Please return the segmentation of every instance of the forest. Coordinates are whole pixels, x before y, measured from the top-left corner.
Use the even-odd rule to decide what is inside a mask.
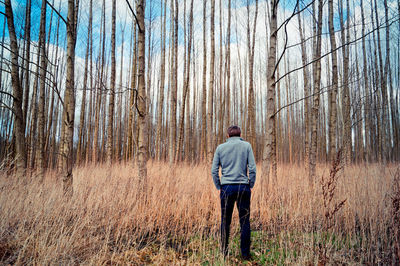
[[[38,0],[0,0],[0,264],[24,264],[219,265],[274,265],[291,264],[312,265],[351,264],[400,265],[400,101],[400,0]],[[236,211],[232,226],[230,252],[227,258],[221,256],[219,238],[220,215],[219,194],[212,183],[211,165],[216,147],[227,140],[227,127],[238,124],[242,131],[242,138],[251,144],[257,164],[257,177],[251,200],[252,262],[240,259],[240,232]]]

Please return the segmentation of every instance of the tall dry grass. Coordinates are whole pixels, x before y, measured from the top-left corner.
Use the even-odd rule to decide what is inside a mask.
[[[43,183],[33,177],[21,180],[2,174],[0,178],[0,263],[25,264],[165,264],[185,264],[216,263],[222,260],[218,251],[218,231],[220,218],[219,195],[213,184],[207,165],[180,165],[170,168],[165,163],[151,162],[148,166],[148,185],[147,202],[138,199],[136,171],[131,164],[114,164],[110,172],[105,165],[74,168],[74,196],[69,201],[62,196],[61,177],[54,172],[48,172]],[[393,262],[393,226],[391,198],[394,175],[397,166],[373,165],[348,166],[339,173],[334,199],[346,201],[343,207],[335,214],[334,223],[329,232],[324,229],[324,210],[320,180],[315,180],[315,191],[309,191],[306,172],[301,166],[279,165],[277,184],[262,183],[263,173],[258,171],[256,185],[252,192],[251,226],[254,233],[253,248],[256,257],[264,258],[261,262],[311,264],[318,263],[318,251],[322,241],[327,250],[328,263],[363,263],[384,264]],[[329,166],[319,165],[318,177],[329,176]],[[237,264],[237,247],[232,247],[231,259],[225,263]],[[232,236],[238,233],[237,211],[235,210]],[[276,250],[280,260],[271,260],[275,253],[271,250]]]

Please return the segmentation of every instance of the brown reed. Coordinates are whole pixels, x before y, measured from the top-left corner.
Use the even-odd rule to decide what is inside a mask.
[[[74,196],[69,200],[62,196],[61,176],[54,172],[47,172],[43,184],[34,178],[18,180],[4,173],[0,175],[0,264],[129,264],[133,265],[154,264],[159,265],[182,264],[222,263],[217,244],[220,213],[218,191],[214,188],[208,167],[204,164],[192,165],[180,164],[171,168],[165,163],[149,162],[147,193],[146,201],[137,200],[141,192],[137,190],[136,170],[132,163],[114,164],[110,172],[106,165],[91,165],[74,169]],[[277,265],[272,249],[278,251],[282,263],[313,264],[317,263],[314,253],[321,233],[325,231],[324,224],[326,209],[321,199],[322,189],[316,185],[314,192],[309,192],[305,167],[281,164],[278,168],[278,180],[275,187],[260,186],[263,172],[258,171],[256,185],[252,192],[251,221],[255,257]],[[389,195],[393,185],[393,176],[388,173],[396,167],[373,164],[348,166],[341,173],[335,189],[335,197],[347,201],[333,217],[330,226],[334,235],[329,253],[333,261],[341,263],[383,263],[393,255],[389,244],[394,242],[394,236],[387,231],[392,222],[392,207]],[[321,178],[330,167],[319,164],[317,173]],[[225,264],[237,264],[237,251],[233,248],[231,259]],[[233,238],[237,235],[238,227],[237,217],[233,217]]]

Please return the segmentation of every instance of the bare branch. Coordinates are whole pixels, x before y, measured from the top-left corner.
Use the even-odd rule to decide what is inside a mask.
[[[285,77],[292,73],[302,69],[307,66],[312,64],[319,60],[320,60],[325,57],[338,50],[345,46],[352,44],[364,38],[375,31],[380,29],[383,28],[389,27],[394,23],[400,20],[400,18],[396,18],[398,19],[392,21],[388,24],[383,26],[379,26],[373,29],[369,32],[365,34],[360,37],[343,44],[339,46],[327,53],[311,61],[304,65],[294,69],[286,73],[278,78],[275,82],[275,84],[277,83]]]
[[[14,99],[16,98],[10,93],[5,91],[1,91],[0,89],[0,93],[7,95],[13,98]]]
[[[12,108],[4,103],[1,103],[0,106],[0,108],[4,108],[9,110],[14,113],[14,112],[13,108]]]
[[[142,28],[140,26],[139,22],[135,13],[129,2],[129,0],[126,0],[127,3],[129,8],[133,15],[135,19],[136,23],[138,26],[140,32],[143,32]]]
[[[63,20],[66,25],[68,24],[66,20],[64,18],[58,11],[58,10],[53,7],[49,2],[49,1],[46,0],[46,4],[50,6],[57,15]]]

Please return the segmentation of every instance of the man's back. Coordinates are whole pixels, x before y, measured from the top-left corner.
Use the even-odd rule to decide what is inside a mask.
[[[256,168],[255,161],[251,145],[240,137],[241,131],[238,126],[230,126],[227,131],[228,138],[226,142],[218,146],[215,152],[211,171],[213,180],[216,188],[220,190],[221,210],[221,250],[224,256],[228,256],[228,247],[230,227],[234,205],[236,203],[238,209],[241,232],[241,251],[243,259],[251,259],[250,252],[251,233],[250,226],[250,211],[251,189],[254,185],[256,177]],[[223,168],[221,179],[219,176],[219,167]]]
[[[251,188],[254,186],[256,171],[256,167],[252,148],[250,144],[239,137],[230,137],[226,142],[218,146],[215,153],[212,168],[212,172],[213,180],[217,188],[219,189],[221,185],[232,184],[249,184]],[[220,165],[222,170],[222,175],[219,179],[219,169]],[[249,171],[249,177],[247,174]]]

